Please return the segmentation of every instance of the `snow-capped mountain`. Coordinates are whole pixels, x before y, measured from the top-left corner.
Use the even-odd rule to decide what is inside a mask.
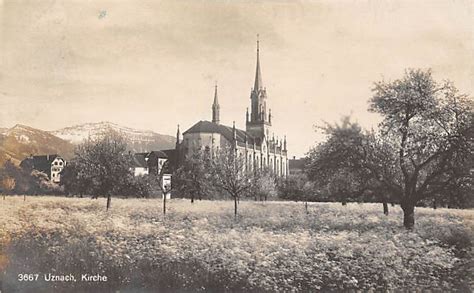
[[[143,152],[155,150],[170,149],[175,147],[175,138],[169,135],[163,135],[147,130],[139,130],[123,126],[109,122],[100,122],[98,123],[89,123],[63,128],[55,131],[51,131],[50,133],[73,144],[79,144],[89,137],[93,139],[108,131],[115,131],[123,135],[126,139],[130,150],[137,152]]]
[[[31,154],[58,154],[67,158],[72,157],[74,148],[72,144],[62,139],[55,136],[49,132],[23,125],[17,123],[14,127],[7,129],[0,134],[0,165],[6,160],[11,159],[14,163],[18,163]]]

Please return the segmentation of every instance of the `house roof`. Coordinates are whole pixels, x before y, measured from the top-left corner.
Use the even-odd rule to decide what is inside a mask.
[[[289,169],[292,170],[304,170],[306,161],[305,159],[290,159],[289,162]]]
[[[140,167],[144,168],[148,167],[148,160],[152,159],[153,158],[168,158],[168,155],[163,151],[150,151],[152,152],[142,153],[137,153],[133,154],[132,159],[132,163],[134,167]]]
[[[26,168],[24,167],[30,168],[49,174],[51,170],[51,165],[53,161],[57,158],[61,158],[59,155],[55,154],[50,154],[52,155],[47,155],[31,156],[24,159],[20,164],[21,167]]]
[[[151,155],[153,155],[157,157],[158,158],[168,158],[168,155],[163,151],[160,150],[156,151],[152,151],[148,154]]]
[[[163,152],[167,154],[168,158],[168,164],[166,165],[165,172],[170,172],[173,170],[177,169],[178,165],[179,155],[176,149],[170,149],[166,150],[163,150]]]
[[[178,159],[178,154],[176,150],[177,149],[167,149],[169,150],[165,150],[161,151],[164,152],[167,156],[171,164],[174,164]]]
[[[146,158],[146,153],[137,153],[132,156],[132,161],[133,167],[139,168],[137,167],[146,168],[147,166],[147,162],[145,158]]]

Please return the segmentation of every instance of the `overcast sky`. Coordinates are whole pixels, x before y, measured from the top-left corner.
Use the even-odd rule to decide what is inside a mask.
[[[367,128],[377,124],[378,117],[367,112],[367,104],[374,81],[395,79],[402,76],[406,68],[432,68],[436,80],[451,79],[463,93],[474,94],[474,0],[430,1],[201,1],[192,0],[158,1],[49,1],[28,1],[0,0],[0,127],[10,127],[19,123],[46,130],[53,130],[67,126],[89,122],[109,121],[135,128],[152,130],[161,133],[174,135],[177,123],[185,130],[200,120],[210,120],[214,85],[217,79],[222,123],[229,125],[235,120],[238,127],[245,129],[245,110],[250,104],[249,96],[255,73],[256,51],[256,35],[260,34],[261,62],[263,82],[267,89],[269,106],[272,110],[275,136],[287,135],[290,155],[302,156],[321,136],[314,131],[314,124],[337,121],[347,113]]]

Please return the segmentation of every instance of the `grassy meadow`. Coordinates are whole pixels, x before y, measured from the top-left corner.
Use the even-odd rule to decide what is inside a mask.
[[[239,205],[239,218],[234,220],[232,201],[196,201],[193,205],[187,200],[175,199],[169,200],[166,218],[162,213],[161,201],[156,199],[113,199],[111,210],[105,212],[105,200],[51,197],[8,197],[0,200],[0,292],[117,292],[157,292],[194,292],[198,291],[217,292],[331,291],[350,290],[408,290],[471,291],[473,284],[474,210],[459,210],[416,208],[416,230],[406,231],[402,225],[402,211],[398,206],[391,207],[389,216],[383,215],[381,204],[365,204],[311,203],[306,213],[303,203],[242,201]],[[85,273],[106,275],[108,282],[45,282],[42,275],[47,273],[79,276]],[[18,281],[18,274],[40,274],[37,281]]]

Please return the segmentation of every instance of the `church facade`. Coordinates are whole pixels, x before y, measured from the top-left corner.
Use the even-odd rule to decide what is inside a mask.
[[[214,98],[212,106],[212,121],[199,121],[183,133],[183,138],[180,142],[180,135],[178,127],[176,150],[184,160],[189,155],[198,150],[206,150],[214,153],[222,148],[230,147],[235,148],[238,156],[245,160],[246,169],[250,171],[255,170],[266,170],[280,177],[286,177],[289,173],[286,136],[282,139],[275,139],[275,135],[272,132],[272,118],[271,109],[267,107],[267,93],[262,81],[259,54],[259,43],[257,40],[257,56],[255,80],[250,96],[251,103],[250,108],[250,113],[248,107],[246,114],[246,130],[237,129],[234,122],[233,126],[228,126],[220,124],[220,107],[218,99],[217,84],[215,87]]]

